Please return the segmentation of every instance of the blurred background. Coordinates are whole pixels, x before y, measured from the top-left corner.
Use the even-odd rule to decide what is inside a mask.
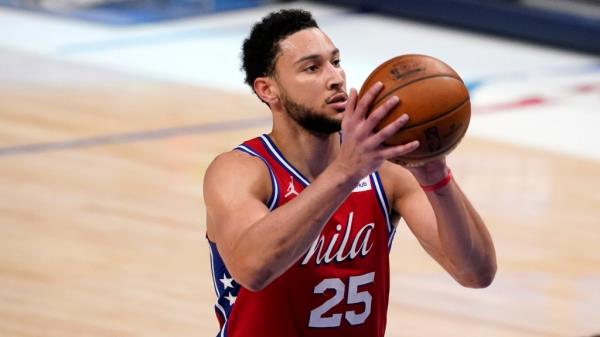
[[[427,256],[401,221],[392,250],[391,288],[387,336],[590,336],[600,333],[600,137],[600,0],[411,0],[371,1],[161,0],[149,1],[99,0],[0,0],[0,253],[0,336],[215,336],[219,328],[213,309],[215,300],[206,238],[202,187],[204,170],[215,156],[252,137],[270,130],[271,114],[244,85],[239,58],[241,45],[253,23],[275,9],[294,7],[308,9],[340,49],[349,87],[359,88],[372,69],[393,56],[411,53],[433,55],[451,65],[469,86],[473,117],[464,141],[447,159],[457,180],[483,216],[495,240],[499,269],[495,282],[485,290],[463,289]]]

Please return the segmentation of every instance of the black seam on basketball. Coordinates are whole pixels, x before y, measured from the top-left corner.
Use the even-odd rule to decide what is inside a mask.
[[[447,77],[455,79],[459,81],[464,84],[461,79],[456,77],[445,74],[441,75],[435,74],[437,75],[431,75],[424,77],[419,78],[409,82],[403,84],[393,88],[393,89],[389,90],[388,94],[387,94],[371,104],[371,108],[375,106],[380,102],[384,100],[388,97],[394,94],[395,91],[413,83],[423,80],[430,79],[430,78]],[[469,99],[469,94],[467,89],[467,99]]]
[[[417,124],[411,125],[407,127],[400,129],[403,130],[408,130],[419,126],[424,124],[429,123],[445,116],[460,108],[468,102],[469,102],[469,97],[467,97],[464,101],[458,104],[458,105],[442,114],[435,117],[434,119],[425,121]]]
[[[425,156],[422,155],[416,156],[408,154],[399,157],[407,160],[426,159],[428,158],[437,156],[453,149],[458,146],[458,145],[462,140],[464,137],[467,131],[469,124],[468,122],[467,125],[464,129],[457,142],[445,148],[439,150],[435,152],[426,154]],[[462,106],[460,106],[455,109],[456,110]],[[449,113],[455,110],[452,110],[447,113]],[[436,119],[443,117],[441,116],[437,118]]]
[[[396,62],[403,58],[416,57],[423,57],[437,61],[439,61],[445,64],[444,62],[435,58],[431,56],[420,54],[405,54],[407,55],[398,56],[390,59],[381,64],[372,71],[371,73],[363,83],[368,83],[370,79],[376,75],[379,71],[380,70],[384,68],[389,64],[393,62]],[[361,92],[363,89],[366,90],[369,88],[361,88]],[[447,66],[450,68],[448,65]]]
[[[408,160],[425,159],[426,159],[437,156],[452,150],[457,147],[464,137],[468,128],[469,127],[466,127],[461,135],[458,139],[458,141],[451,145],[445,148],[444,148],[432,153],[429,153],[425,156],[416,156],[404,155],[400,157],[400,158]]]

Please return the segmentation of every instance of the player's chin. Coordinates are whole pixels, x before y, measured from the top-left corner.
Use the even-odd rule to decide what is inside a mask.
[[[341,126],[341,123],[343,119],[345,114],[345,110],[329,109],[327,111],[326,118],[332,121],[332,122],[339,123]]]
[[[345,110],[338,111],[340,110],[333,109],[332,114],[329,114],[329,119],[338,123],[341,125],[341,123],[344,117],[344,114]]]

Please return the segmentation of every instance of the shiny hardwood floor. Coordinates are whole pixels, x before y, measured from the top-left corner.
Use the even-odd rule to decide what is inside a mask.
[[[202,180],[204,169],[217,153],[226,151],[245,139],[269,130],[269,112],[254,97],[168,82],[2,49],[0,57],[0,337],[51,336],[214,336],[218,328],[212,307],[214,299],[204,231]],[[600,178],[600,163],[467,137],[449,160],[459,182],[488,223],[498,250],[499,271],[493,286],[482,290],[465,289],[454,283],[421,249],[409,232],[401,225],[392,250],[392,285],[387,336],[587,336],[600,332]]]

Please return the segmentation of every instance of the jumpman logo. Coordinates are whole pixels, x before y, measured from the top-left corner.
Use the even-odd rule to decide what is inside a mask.
[[[297,195],[299,194],[295,189],[293,181],[293,177],[291,175],[290,178],[290,182],[287,188],[287,191],[285,195],[286,198],[292,195]]]

